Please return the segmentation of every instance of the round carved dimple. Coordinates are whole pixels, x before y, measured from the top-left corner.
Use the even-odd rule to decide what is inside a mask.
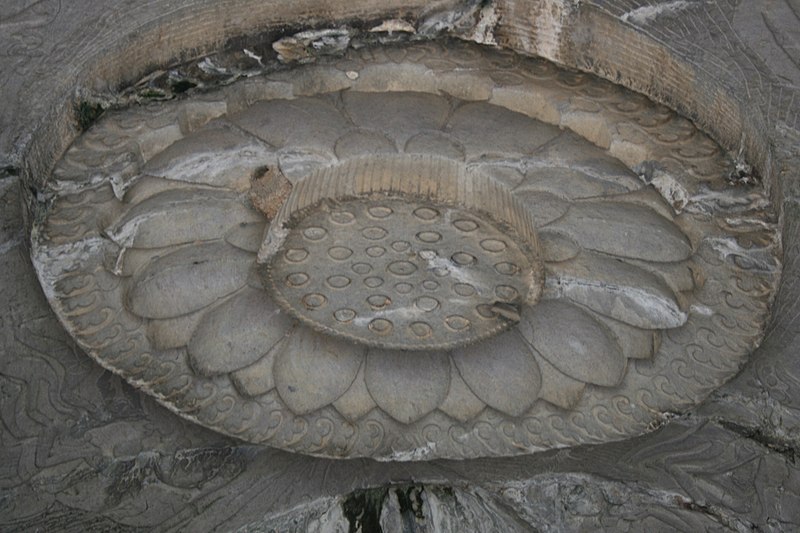
[[[434,332],[430,325],[424,322],[413,322],[409,327],[412,334],[416,337],[421,338],[425,338],[430,336]]]
[[[481,304],[476,307],[476,311],[479,316],[486,319],[491,319],[495,317],[497,313],[493,310],[491,305],[487,304]]]
[[[327,234],[327,230],[321,227],[317,226],[313,226],[305,229],[303,232],[304,237],[310,241],[318,241],[325,238]]]
[[[408,261],[397,261],[388,265],[387,269],[391,273],[398,276],[408,276],[412,274],[417,270],[417,266],[413,263]]]
[[[391,302],[390,297],[383,295],[372,295],[367,298],[368,304],[374,309],[381,309],[387,307]]]
[[[369,208],[368,212],[371,216],[375,218],[382,219],[389,217],[393,213],[392,209],[386,206],[375,206]]]
[[[433,280],[426,280],[422,282],[422,287],[426,290],[431,291],[435,291],[440,287],[439,283]]]
[[[381,240],[386,236],[388,232],[383,228],[375,226],[365,228],[362,232],[362,234],[366,239],[373,240]]]
[[[457,295],[465,297],[469,297],[475,295],[476,291],[475,287],[469,284],[463,283],[458,283],[453,286],[453,290]]]
[[[300,272],[289,274],[286,278],[286,282],[289,286],[296,287],[301,287],[307,283],[310,277],[304,273]]]
[[[384,284],[384,280],[381,278],[376,276],[372,276],[364,279],[364,285],[370,288],[376,288],[381,286]]]
[[[357,316],[355,310],[344,308],[346,309],[341,309],[337,310],[334,314],[334,318],[339,322],[343,322],[344,323],[352,321]]]
[[[506,285],[501,285],[496,287],[495,292],[496,296],[501,300],[507,302],[511,302],[516,300],[519,296],[518,290],[513,287]]]
[[[477,260],[473,255],[463,252],[456,252],[451,258],[456,265],[462,266],[466,266],[475,264]]]
[[[327,298],[323,295],[318,293],[313,293],[307,294],[302,298],[302,303],[309,309],[313,309],[318,308],[322,306],[327,302]]]
[[[371,321],[369,325],[369,329],[374,332],[380,335],[388,334],[392,330],[393,326],[392,322],[388,320],[380,318],[378,318]]]
[[[349,225],[355,221],[355,217],[352,212],[338,210],[330,213],[330,219],[334,224],[343,225]]]
[[[464,317],[459,315],[454,315],[446,317],[445,321],[448,327],[458,331],[463,330],[467,328],[471,325],[470,321]]]
[[[413,214],[417,218],[424,221],[432,221],[436,219],[439,215],[438,211],[430,208],[422,207],[415,210]]]
[[[372,271],[372,266],[367,263],[360,262],[352,265],[351,269],[357,274],[365,275]]]
[[[438,242],[442,239],[442,235],[436,232],[432,231],[425,231],[417,234],[416,237],[419,240],[426,243],[434,243]]]
[[[378,246],[371,246],[373,247],[368,247],[365,251],[368,256],[375,258],[383,256],[386,252],[385,248]]]
[[[327,280],[328,285],[333,288],[337,289],[341,289],[347,287],[351,282],[350,278],[340,275],[333,275],[335,276],[330,276]]]
[[[513,276],[519,271],[519,267],[515,264],[510,262],[502,262],[495,265],[495,268],[497,272],[505,276]]]
[[[286,260],[293,263],[297,263],[302,262],[307,258],[309,254],[307,250],[303,249],[290,249],[285,252],[285,256]]]
[[[418,252],[418,256],[424,260],[429,261],[433,260],[438,257],[438,253],[434,250],[430,250],[426,249],[427,250],[421,250]]]
[[[399,252],[404,252],[410,249],[411,247],[411,243],[407,241],[394,241],[391,246],[394,251]]]
[[[484,239],[480,244],[483,249],[489,252],[499,253],[503,251],[507,246],[505,242],[501,240],[493,239]]]
[[[400,294],[408,294],[412,292],[414,287],[411,284],[407,283],[399,283],[395,285],[395,290]]]
[[[479,227],[477,223],[471,220],[465,220],[457,220],[453,222],[453,225],[459,230],[463,232],[468,233],[475,231]]]
[[[350,164],[324,168],[306,178],[307,185],[298,197],[290,195],[265,238],[280,243],[279,248],[307,250],[303,265],[308,278],[301,286],[274,283],[276,276],[294,274],[287,254],[275,253],[260,260],[266,283],[276,302],[292,315],[316,329],[368,345],[407,350],[444,349],[465,345],[501,332],[515,323],[513,312],[482,315],[477,311],[481,305],[493,306],[496,302],[519,307],[536,302],[542,286],[542,267],[538,255],[538,242],[529,213],[519,208],[508,191],[482,175],[467,171],[460,163],[428,156],[397,156],[386,161],[376,158],[364,159],[364,165]],[[418,196],[416,182],[435,169],[437,173],[424,196]],[[323,192],[348,191],[344,196],[323,196]],[[356,189],[365,183],[370,187],[360,192]],[[332,309],[327,313],[318,312],[321,307]],[[347,221],[347,229],[336,227]],[[287,232],[274,231],[283,226]]]
[[[419,309],[426,312],[431,312],[435,310],[439,307],[439,301],[434,298],[424,296],[415,300],[415,306]]]
[[[350,257],[354,252],[348,248],[337,246],[329,249],[328,254],[331,258],[337,260],[341,261],[345,260]]]

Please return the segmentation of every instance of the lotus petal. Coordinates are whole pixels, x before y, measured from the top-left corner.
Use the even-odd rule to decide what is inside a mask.
[[[561,372],[577,380],[603,386],[617,385],[624,375],[626,367],[626,360],[612,333],[585,311],[570,303],[559,301],[543,301],[534,306],[523,309],[519,330],[527,342],[544,358]]]
[[[437,131],[423,131],[408,140],[404,148],[405,153],[413,153],[432,154],[457,160],[463,160],[465,156],[465,149],[455,140],[445,133]]]
[[[133,275],[141,269],[146,267],[156,260],[172,253],[179,249],[173,246],[168,247],[144,249],[130,248],[122,249],[118,258],[115,273],[125,277]],[[191,245],[183,245],[182,248]]]
[[[463,104],[453,114],[448,125],[448,133],[465,147],[468,159],[477,159],[483,157],[516,157],[533,153],[538,148],[559,135],[559,128],[541,122],[531,121],[528,117],[501,107],[481,102]]]
[[[661,335],[660,331],[637,328],[590,310],[588,312],[597,320],[607,327],[614,335],[621,349],[624,356],[629,359],[644,359],[651,358],[659,348]]]
[[[202,310],[196,312],[174,318],[154,320],[150,320],[147,325],[147,329],[148,337],[153,347],[158,350],[164,350],[177,348],[188,345],[197,326],[204,316],[204,310]]]
[[[270,350],[259,359],[251,365],[231,373],[230,376],[233,383],[242,395],[252,397],[256,397],[265,394],[270,391],[275,387],[275,381],[273,371],[276,355],[288,341],[289,337],[287,336],[278,341]]]
[[[629,192],[630,188],[621,185],[612,181],[603,180],[576,169],[543,165],[527,171],[524,180],[516,190],[521,191],[538,191],[547,192],[566,199],[580,199],[598,197]]]
[[[339,398],[349,389],[355,378],[364,358],[365,348],[343,340],[316,332],[306,327],[299,327],[279,349],[275,360],[273,373],[278,393],[292,412],[299,415],[306,414],[330,404]]]
[[[539,234],[542,258],[546,262],[559,262],[568,260],[573,258],[579,254],[580,249],[574,241],[568,237],[553,231],[543,230]]]
[[[262,221],[253,223],[241,223],[232,229],[226,234],[225,239],[228,243],[240,249],[253,253],[257,253],[261,245],[266,228],[266,221]]]
[[[244,111],[228,117],[245,130],[276,147],[292,146],[322,150],[332,153],[337,139],[352,126],[337,108],[327,99],[319,97],[303,97],[292,100],[273,100],[257,102]]]
[[[632,260],[628,260],[629,263],[651,273],[663,280],[676,292],[684,292],[693,291],[698,285],[703,283],[698,279],[699,268],[693,262],[688,261],[673,263],[653,263],[644,261]]]
[[[609,190],[620,190],[633,191],[643,188],[643,184],[637,176],[617,159],[609,155],[605,150],[590,144],[582,137],[570,131],[563,131],[557,140],[546,145],[532,155],[529,160],[533,166],[566,168],[581,172],[594,179],[605,182],[610,186]]]
[[[561,372],[541,355],[537,354],[537,362],[542,375],[542,386],[539,394],[540,398],[564,409],[572,409],[582,397],[586,387],[586,383],[572,378]]]
[[[511,416],[520,416],[530,408],[539,396],[541,385],[541,374],[531,349],[516,329],[479,343],[454,350],[453,359],[462,377],[474,394],[488,405]]]
[[[477,416],[486,406],[469,388],[464,381],[454,363],[452,363],[450,385],[448,393],[446,397],[439,407],[439,410],[461,422],[465,422]]]
[[[410,137],[422,130],[440,130],[444,125],[450,110],[450,105],[447,99],[437,95],[408,92],[388,94],[380,93],[348,91],[342,94],[342,98],[349,116],[358,127],[384,132],[402,147]]]
[[[193,191],[198,190],[198,186],[194,184],[178,182],[151,176],[141,175],[125,193],[123,198],[125,203],[129,205],[135,205],[157,194],[170,190],[184,190]]]
[[[282,174],[293,184],[297,183],[316,169],[334,164],[337,160],[334,154],[315,148],[311,149],[299,148],[287,148],[280,151],[278,156],[279,168]]]
[[[549,224],[565,215],[569,208],[569,204],[562,199],[547,192],[526,191],[516,192],[515,190],[514,194],[530,211],[536,227],[540,228]]]
[[[239,202],[232,193],[199,190],[195,191],[173,190],[155,195],[134,206],[106,231],[110,238],[123,247],[150,248],[157,248],[192,242],[221,238],[227,232],[241,223],[263,222],[263,216]]]
[[[380,153],[396,153],[397,149],[394,141],[386,137],[383,133],[376,131],[371,131],[357,130],[346,133],[336,141],[335,148],[335,155],[341,159]]]
[[[143,169],[143,173],[172,180],[227,188],[242,191],[248,189],[250,178],[256,169],[268,164],[274,164],[275,158],[272,149],[259,140],[223,124],[216,124],[211,127],[207,127],[174,143],[147,162]]]
[[[672,220],[675,215],[675,211],[652,186],[623,194],[609,196],[606,200],[618,202],[623,202],[641,205],[652,209],[668,220]]]
[[[584,252],[575,258],[564,262],[547,264],[546,285],[545,293],[551,296],[566,297],[593,310],[631,325],[646,329],[667,329],[682,326],[689,317],[682,311],[674,293],[661,279],[641,269],[618,260]]]
[[[574,203],[564,216],[549,226],[550,229],[561,231],[569,235],[583,248],[623,257],[662,262],[680,261],[688,258],[693,252],[690,242],[675,224],[648,207],[621,202],[600,202]]]
[[[373,350],[368,353],[365,370],[366,386],[377,405],[397,421],[408,424],[418,420],[437,408],[446,397],[450,381],[450,364],[446,353],[438,352],[408,352],[389,350]]]
[[[188,351],[193,368],[204,375],[213,375],[230,372],[251,365],[272,349],[291,329],[293,322],[288,315],[273,303],[264,291],[246,288],[242,293],[209,311],[199,324],[188,346]]]
[[[337,400],[333,404],[337,411],[346,419],[353,422],[362,417],[377,406],[366,386],[365,375],[365,364],[362,364],[355,379],[348,390]]]
[[[253,255],[242,251],[220,242],[215,242],[181,248],[170,254],[153,261],[131,278],[127,296],[128,310],[139,316],[156,319],[171,318],[197,311],[234,292],[245,285],[250,267],[254,261]]]

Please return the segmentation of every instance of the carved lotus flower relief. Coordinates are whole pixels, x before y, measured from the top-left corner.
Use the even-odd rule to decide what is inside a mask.
[[[760,222],[744,228],[731,221],[743,213],[769,219],[752,192],[738,193],[747,209],[717,215],[726,160],[717,147],[682,118],[607,84],[507,56],[426,47],[409,47],[401,60],[348,57],[347,71],[360,64],[361,78],[344,88],[340,71],[322,64],[202,100],[123,111],[109,116],[73,144],[53,174],[59,199],[40,229],[37,268],[54,305],[83,346],[103,363],[149,389],[168,406],[211,427],[255,441],[312,453],[385,457],[429,447],[421,457],[492,455],[619,437],[642,430],[660,409],[690,404],[732,374],[758,338],[778,268],[774,255],[774,226]],[[295,84],[292,98],[252,97],[254,87],[266,94],[278,84]],[[730,233],[747,233],[750,249],[732,246]],[[461,67],[475,79],[460,78],[461,93],[454,93],[452,76]],[[725,338],[712,325],[732,321],[738,332]],[[409,72],[420,74],[412,87],[401,87]],[[308,96],[308,79],[321,79]],[[478,96],[488,86],[492,99]]]

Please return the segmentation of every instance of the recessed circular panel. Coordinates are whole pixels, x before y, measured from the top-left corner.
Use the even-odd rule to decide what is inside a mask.
[[[479,308],[493,309],[499,302],[516,309],[535,304],[542,290],[543,270],[531,217],[504,187],[477,173],[469,173],[458,163],[431,156],[365,158],[325,169],[306,178],[308,185],[295,190],[271,225],[259,258],[267,287],[275,300],[290,314],[316,330],[372,346],[405,350],[446,349],[469,344],[496,334],[516,324],[507,314],[481,315]],[[310,295],[325,295],[324,305],[308,305]],[[436,184],[423,195],[418,191],[420,179]],[[344,216],[353,223],[341,228],[336,222]],[[304,260],[297,262],[297,251],[302,249]],[[345,322],[336,317],[353,315]]]

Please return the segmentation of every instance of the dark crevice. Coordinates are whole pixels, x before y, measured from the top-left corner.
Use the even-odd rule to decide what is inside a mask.
[[[93,103],[82,99],[76,106],[75,111],[75,116],[77,124],[81,131],[86,131],[98,120],[105,110],[103,106],[98,103]]]
[[[790,443],[774,435],[768,433],[766,428],[746,426],[733,422],[725,420],[717,420],[717,423],[724,428],[737,434],[747,439],[752,440],[760,445],[768,448],[784,456],[793,464],[800,451]]]
[[[388,487],[372,489],[355,491],[348,496],[342,504],[343,513],[349,524],[349,533],[383,533],[380,523],[380,518],[384,503],[388,494]]]
[[[425,518],[423,511],[423,502],[422,495],[424,491],[424,486],[413,486],[394,489],[398,501],[403,529],[403,533],[413,533],[419,529],[415,526],[420,522],[424,522]]]

